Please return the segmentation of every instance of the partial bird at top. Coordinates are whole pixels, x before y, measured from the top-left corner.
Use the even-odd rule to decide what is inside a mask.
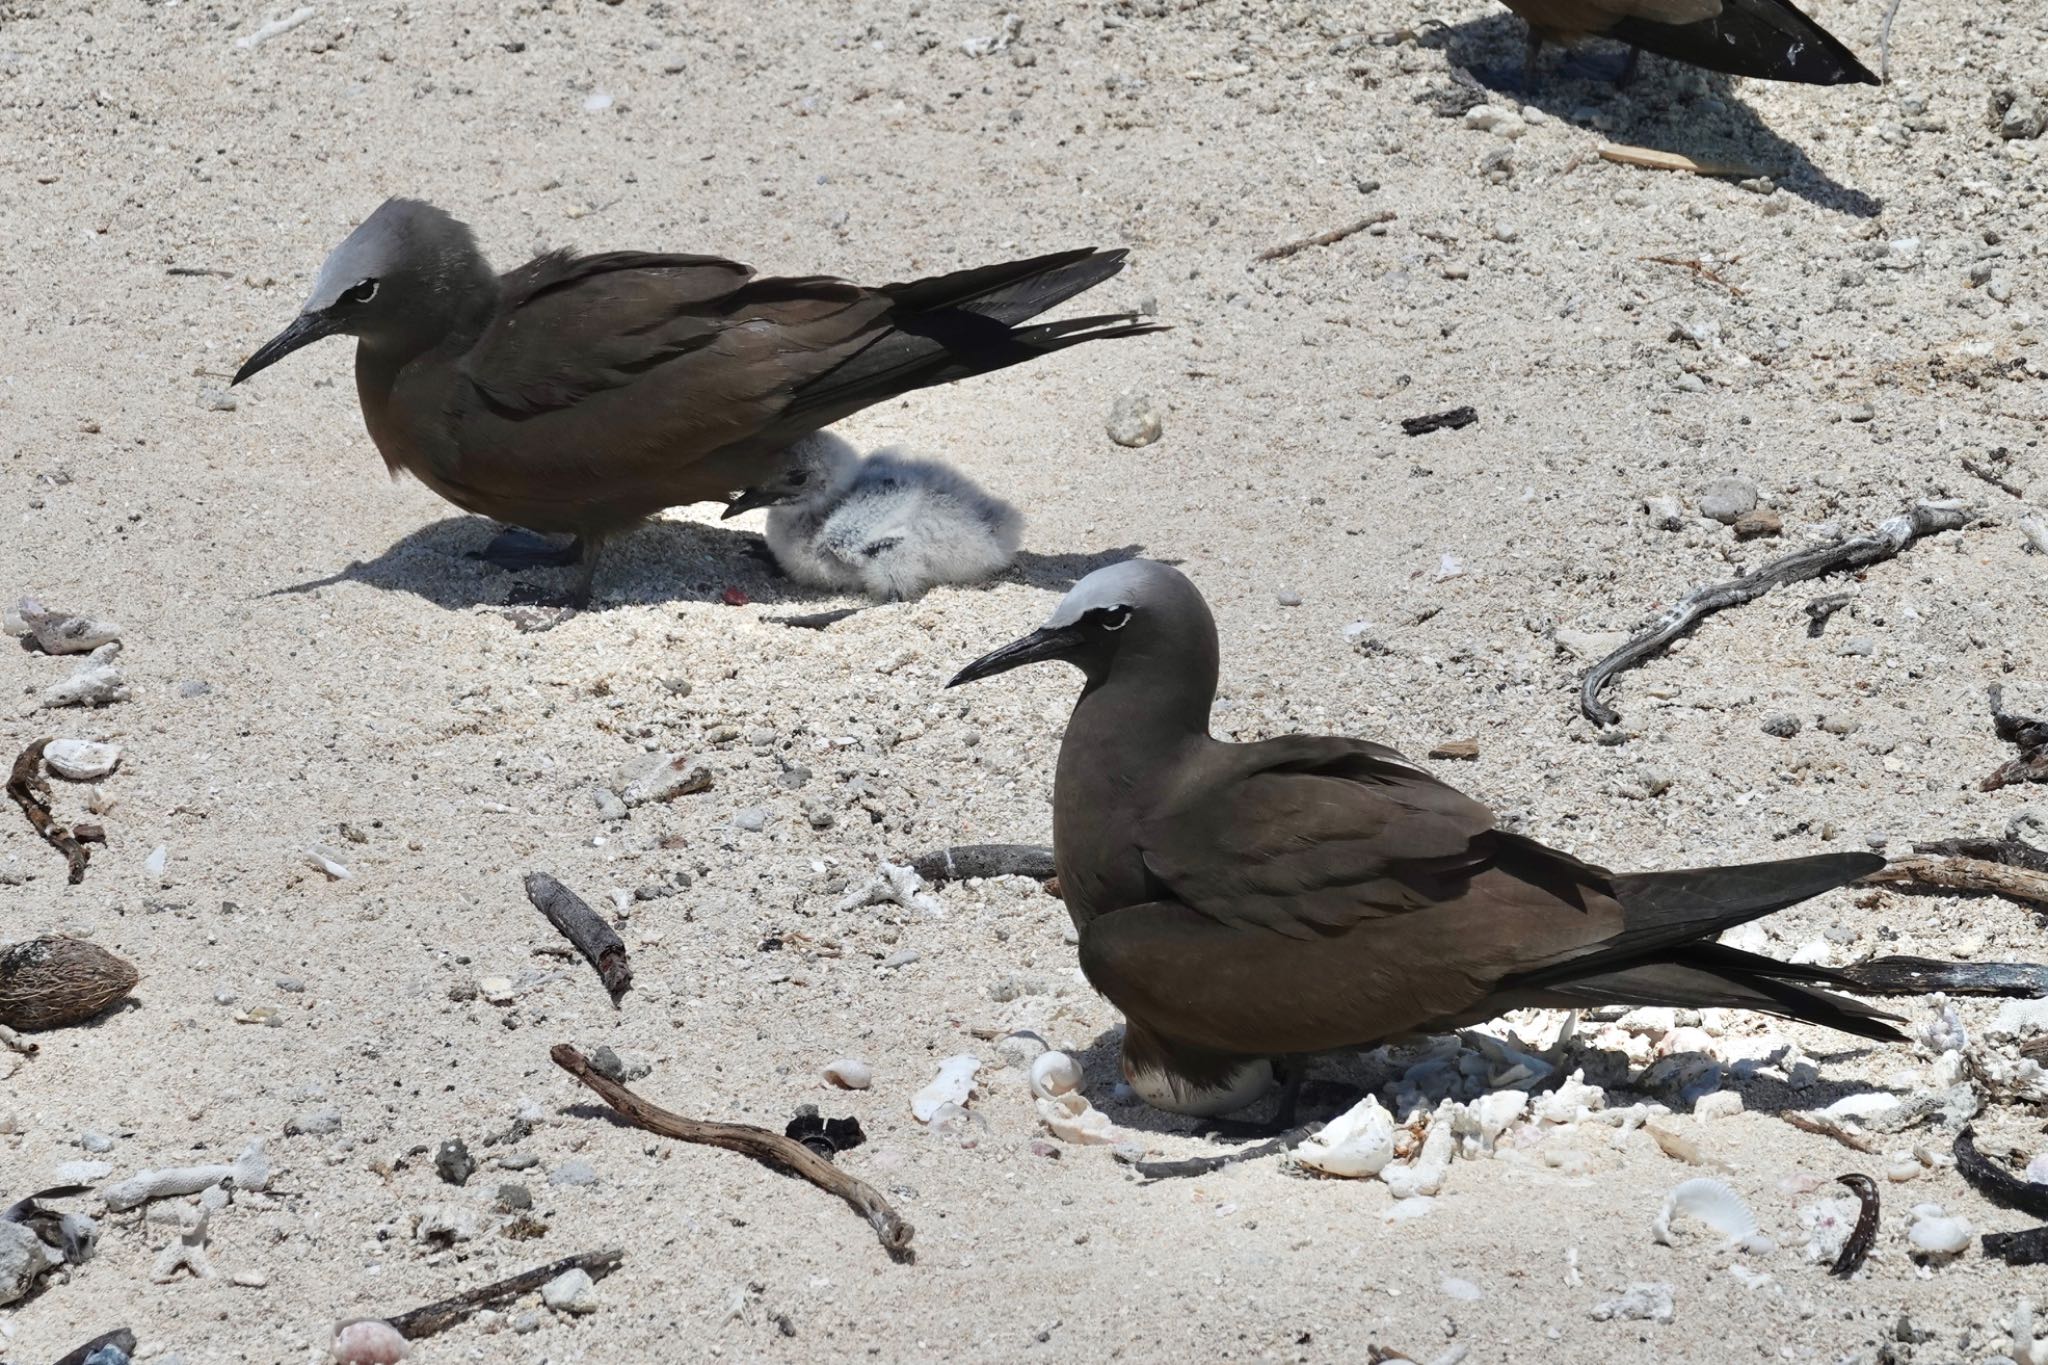
[[[1570,46],[1588,37],[1605,36],[1631,45],[1619,82],[1628,82],[1641,50],[1724,74],[1807,84],[1880,83],[1851,50],[1788,0],[1503,0],[1507,7],[1526,20],[1529,29],[1524,88],[1535,89],[1539,52],[1545,41]]]
[[[1497,827],[1493,813],[1384,746],[1347,737],[1294,735],[1253,743],[1217,742],[1207,731],[1219,675],[1218,633],[1202,596],[1178,571],[1140,559],[1097,570],[1073,587],[1040,629],[965,666],[951,686],[1045,659],[1073,662],[1086,677],[1060,746],[1053,796],[1054,858],[1087,979],[1126,1015],[1122,1066],[1132,1087],[1154,1107],[1211,1116],[1252,1104],[1290,1059],[1478,1023],[1515,1008],[1632,1005],[1744,1008],[1816,1023],[1867,1039],[1899,1040],[1887,1014],[1816,986],[1856,987],[1829,968],[1773,960],[1715,942],[1722,931],[1846,884],[1885,865],[1872,853],[1831,853],[1737,866],[1618,874]]]
[[[1081,343],[1159,330],[1129,313],[1021,325],[1120,271],[1126,252],[1083,249],[872,288],[825,276],[759,279],[749,267],[713,256],[617,252],[581,256],[554,251],[502,276],[492,271],[466,225],[417,199],[385,202],[329,255],[297,319],[249,358],[234,379],[239,384],[305,344],[336,333],[355,336],[357,391],[368,432],[394,474],[404,469],[460,508],[541,532],[572,532],[577,539],[555,562],[583,561],[572,601],[587,602],[602,541],[669,506],[726,498],[771,476],[791,442],[868,406],[907,392],[996,370]]]
[[[786,453],[789,463],[774,479],[735,498],[724,515],[729,518],[756,507],[769,506],[765,539],[775,560],[793,580],[815,587],[858,590],[882,601],[917,598],[935,584],[967,584],[985,581],[1010,566],[1020,543],[1023,519],[1013,506],[984,492],[963,474],[938,461],[917,458],[893,447],[862,456],[847,442],[827,431],[798,440]]]

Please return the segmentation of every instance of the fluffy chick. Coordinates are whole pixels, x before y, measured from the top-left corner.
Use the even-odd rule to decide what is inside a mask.
[[[813,586],[861,591],[879,600],[916,598],[938,583],[972,583],[989,579],[1012,563],[1021,539],[1022,517],[1013,506],[984,492],[962,474],[937,461],[916,458],[891,447],[862,458],[842,439],[821,432],[791,447],[791,460],[772,483],[748,492],[753,505],[772,502],[766,523],[766,541],[779,566],[794,580]]]

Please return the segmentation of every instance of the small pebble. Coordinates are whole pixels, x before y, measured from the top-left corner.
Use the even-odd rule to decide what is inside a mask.
[[[587,1314],[595,1312],[598,1308],[593,1281],[587,1272],[579,1268],[571,1268],[551,1280],[542,1288],[542,1300],[547,1307],[556,1311],[574,1314]]]
[[[1722,477],[1709,482],[1701,491],[1698,504],[1701,514],[1716,521],[1731,525],[1746,514],[1755,509],[1758,503],[1758,492],[1755,484],[1749,480],[1735,477]]]
[[[476,1164],[463,1140],[459,1137],[451,1137],[439,1143],[434,1156],[434,1167],[437,1174],[444,1182],[457,1187],[464,1186],[476,1170]]]
[[[284,1131],[289,1136],[295,1135],[324,1136],[339,1131],[343,1122],[340,1112],[336,1108],[329,1107],[300,1113],[287,1121]]]
[[[1117,396],[1106,425],[1107,435],[1118,445],[1133,448],[1143,447],[1158,441],[1163,433],[1163,421],[1148,395],[1133,391],[1127,391]]]
[[[873,1083],[873,1068],[868,1062],[853,1058],[841,1058],[827,1064],[823,1071],[823,1078],[829,1083],[846,1090],[867,1090]]]
[[[579,1159],[572,1159],[559,1165],[549,1176],[549,1183],[558,1186],[578,1187],[596,1185],[599,1181],[599,1175],[593,1166]]]
[[[503,1183],[497,1186],[495,1197],[496,1206],[501,1210],[507,1212],[516,1212],[530,1210],[533,1206],[532,1194],[526,1185],[519,1183]]]
[[[747,808],[736,812],[732,822],[735,828],[748,832],[759,832],[765,829],[770,817],[769,811],[761,808]]]
[[[80,1134],[77,1144],[87,1152],[98,1154],[110,1151],[114,1145],[114,1139],[104,1134],[91,1130],[86,1130]]]
[[[1277,604],[1283,607],[1297,607],[1303,604],[1303,600],[1300,594],[1292,591],[1282,590],[1276,594]]]
[[[1802,723],[1796,715],[1780,712],[1765,716],[1761,723],[1761,729],[1766,734],[1782,738],[1789,738],[1799,733]]]

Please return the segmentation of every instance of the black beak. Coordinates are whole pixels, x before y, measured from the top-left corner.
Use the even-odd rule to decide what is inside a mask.
[[[945,685],[949,688],[996,675],[1027,664],[1064,658],[1083,643],[1081,627],[1077,626],[1044,627],[984,655],[965,666]]]
[[[285,329],[257,350],[239,369],[231,383],[237,385],[301,347],[335,333],[341,329],[341,322],[325,313],[303,313]]]
[[[759,488],[749,488],[741,491],[727,506],[720,519],[728,520],[749,511],[759,508],[777,505],[781,500],[778,496]]]

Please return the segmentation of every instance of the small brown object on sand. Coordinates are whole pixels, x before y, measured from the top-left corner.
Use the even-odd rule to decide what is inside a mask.
[[[31,1032],[84,1023],[124,998],[140,979],[134,967],[123,959],[91,943],[67,937],[47,936],[17,944],[0,954],[0,1025]]]
[[[75,885],[82,881],[90,854],[76,838],[55,821],[51,811],[49,786],[41,771],[44,751],[51,740],[47,737],[30,744],[18,755],[6,785],[7,794],[20,806],[30,823],[43,838],[66,857],[69,868],[68,883]]]

